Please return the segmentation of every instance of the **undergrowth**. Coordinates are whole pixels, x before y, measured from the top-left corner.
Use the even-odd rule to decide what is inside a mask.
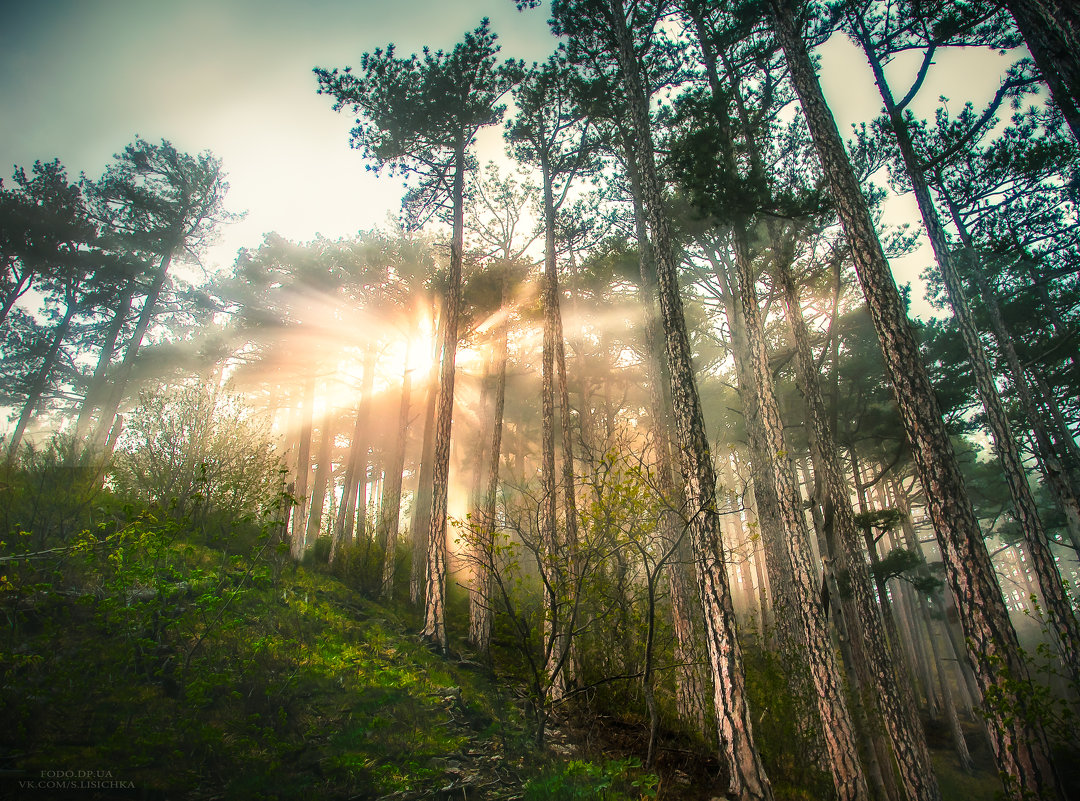
[[[532,754],[521,711],[495,686],[488,671],[472,662],[439,657],[419,638],[403,607],[378,605],[358,591],[363,582],[342,580],[314,558],[305,566],[290,561],[275,516],[237,521],[178,518],[176,510],[125,505],[103,491],[74,518],[65,512],[63,533],[28,531],[12,516],[0,549],[0,601],[5,623],[0,653],[0,797],[42,797],[69,781],[84,782],[79,797],[290,799],[295,798],[649,798],[650,778],[633,763],[597,764]],[[0,493],[17,502],[18,483],[10,474]]]

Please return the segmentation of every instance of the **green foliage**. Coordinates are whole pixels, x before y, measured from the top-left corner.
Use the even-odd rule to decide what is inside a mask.
[[[166,507],[174,503],[179,513],[205,513],[212,509],[226,510],[233,519],[253,514],[268,504],[281,487],[280,464],[273,447],[267,420],[254,416],[237,397],[220,393],[215,385],[190,384],[182,386],[163,387],[140,394],[140,403],[128,417],[110,472],[112,483],[121,495]]]
[[[75,442],[61,436],[55,436],[40,445],[23,445],[18,461],[0,464],[0,538],[22,531],[33,533],[26,543],[32,550],[41,550],[48,543],[54,544],[66,542],[69,536],[85,523],[85,518],[99,519],[100,511],[96,508],[102,496],[97,480],[97,465],[81,457]]]
[[[601,799],[605,801],[625,801],[656,798],[658,779],[654,774],[642,773],[640,762],[633,759],[624,759],[598,764],[580,760],[572,760],[565,764],[543,772],[540,776],[525,783],[524,801],[575,801],[589,799]]]
[[[799,724],[800,720],[816,720],[816,713],[809,699],[800,699],[791,691],[790,672],[780,661],[778,654],[753,643],[744,648],[744,660],[748,700],[754,712],[754,738],[767,773],[772,779],[777,798],[829,798],[834,793],[830,776],[818,769],[814,743]]]
[[[397,57],[394,44],[362,55],[359,77],[348,66],[342,70],[315,68],[320,93],[334,97],[334,110],[350,109],[359,116],[351,133],[353,145],[372,161],[368,168],[377,171],[387,166],[390,172],[416,176],[420,182],[410,190],[404,203],[414,225],[424,221],[446,201],[450,173],[465,166],[456,162],[480,128],[499,122],[506,107],[497,102],[521,76],[521,62],[496,63],[496,37],[485,18],[475,30],[469,33],[448,53],[424,49],[423,56]]]
[[[496,720],[513,717],[488,699],[482,680],[439,661],[421,642],[407,637],[388,611],[372,605],[334,579],[299,567],[283,572],[276,546],[279,523],[273,505],[260,530],[235,538],[233,552],[209,548],[189,521],[130,506],[111,509],[108,521],[82,531],[48,560],[19,560],[30,534],[5,539],[0,599],[8,624],[0,649],[0,712],[7,722],[0,746],[24,754],[17,766],[31,772],[108,764],[115,774],[153,792],[204,792],[213,786],[230,798],[292,798],[316,792],[339,798],[408,790],[424,795],[447,784],[446,755],[463,751],[474,738],[486,754],[503,747],[484,738],[494,737]]]
[[[911,582],[916,588],[925,593],[932,593],[941,587],[942,583],[940,579],[929,574],[926,569],[926,562],[924,556],[920,553],[914,552],[902,547],[895,547],[872,568],[875,579],[879,581],[885,581],[899,577]]]

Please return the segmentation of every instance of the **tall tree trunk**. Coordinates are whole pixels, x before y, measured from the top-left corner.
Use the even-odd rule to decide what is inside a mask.
[[[559,700],[565,693],[565,676],[562,671],[566,646],[564,624],[560,614],[568,606],[566,594],[570,584],[569,571],[564,563],[566,549],[557,532],[558,489],[556,477],[555,438],[555,341],[558,313],[558,289],[555,247],[555,212],[551,182],[546,160],[542,158],[543,188],[543,208],[545,228],[544,269],[542,288],[543,326],[541,404],[542,425],[541,442],[541,484],[540,539],[544,562],[544,617],[547,669],[551,700]]]
[[[1048,741],[1041,725],[1031,719],[1027,699],[1015,689],[1030,680],[983,539],[932,387],[919,354],[918,345],[831,112],[825,102],[813,66],[787,0],[770,0],[775,34],[782,47],[845,232],[849,239],[859,279],[881,342],[886,369],[927,497],[949,583],[958,599],[961,617],[984,697],[1000,696],[1004,704],[986,708],[996,746],[995,757],[1010,797],[1018,799],[1028,792],[1063,799],[1063,793],[1051,763]]]
[[[446,535],[449,468],[454,394],[456,353],[458,341],[458,324],[461,302],[461,279],[463,248],[463,204],[466,140],[461,135],[456,147],[452,193],[453,217],[451,250],[443,330],[443,342],[435,436],[432,488],[432,508],[427,551],[425,614],[423,635],[445,653],[448,643],[445,625]]]
[[[314,544],[321,532],[327,489],[332,477],[332,448],[335,435],[333,413],[327,410],[322,422],[319,447],[316,457],[316,469],[313,480],[312,493],[305,537],[305,547]]]
[[[91,448],[95,451],[100,451],[104,446],[113,425],[113,420],[124,397],[125,390],[132,371],[134,362],[155,313],[160,295],[167,278],[173,255],[171,248],[162,257],[156,274],[147,292],[133,335],[128,341],[124,356],[115,373],[110,391],[103,402],[96,429],[91,441]]]
[[[828,761],[838,798],[845,801],[869,798],[869,792],[859,759],[854,729],[843,692],[842,680],[832,647],[823,610],[818,601],[821,596],[817,570],[814,566],[801,502],[783,434],[783,427],[767,353],[764,330],[755,289],[755,277],[745,230],[737,226],[733,233],[740,299],[746,330],[751,366],[758,391],[759,412],[767,439],[768,470],[776,489],[787,550],[792,569],[794,605],[800,622],[828,756]]]
[[[311,464],[312,419],[314,402],[315,374],[313,369],[309,369],[304,377],[300,429],[293,493],[297,503],[293,511],[291,538],[291,550],[294,558],[299,559],[303,554],[305,545],[304,536],[306,531],[308,504],[309,500],[308,493]]]
[[[707,741],[716,727],[707,699],[709,677],[701,662],[699,645],[701,638],[700,599],[694,586],[690,566],[692,555],[683,535],[681,515],[685,509],[685,492],[677,483],[673,457],[671,397],[665,387],[670,384],[663,353],[663,328],[656,305],[656,267],[641,199],[640,178],[632,148],[626,147],[625,157],[632,185],[635,226],[639,249],[641,281],[639,295],[643,310],[646,354],[645,365],[656,444],[656,469],[663,506],[660,521],[660,536],[665,550],[680,543],[667,567],[673,628],[676,636],[675,657],[679,672],[676,684],[676,703],[680,718]]]
[[[747,704],[741,648],[737,640],[733,604],[725,572],[716,497],[716,480],[694,375],[692,357],[679,290],[678,277],[668,219],[657,177],[648,102],[621,0],[607,0],[617,48],[618,59],[636,141],[637,162],[641,173],[643,199],[648,216],[657,268],[658,290],[670,376],[673,414],[686,493],[691,541],[698,564],[698,584],[705,612],[707,649],[713,677],[714,700],[721,753],[729,774],[729,794],[743,801],[772,801],[772,789],[753,743],[752,724]]]
[[[866,524],[861,527],[864,547],[869,559],[880,605],[883,623],[895,660],[904,660],[905,670],[901,668],[909,677],[918,697],[926,699],[929,706],[932,692],[928,687],[925,677],[919,670],[919,664],[911,636],[901,636],[898,619],[902,613],[897,596],[890,593],[887,583],[878,569],[880,561],[878,542],[871,525]],[[848,442],[846,446],[852,468],[853,481],[859,505],[859,512],[864,515],[871,512],[857,449],[853,442]]]
[[[561,435],[564,532],[561,544],[565,552],[567,583],[566,601],[570,617],[565,621],[564,642],[568,655],[563,668],[563,685],[573,684],[576,673],[576,652],[573,634],[576,622],[576,611],[578,607],[579,567],[577,562],[578,530],[578,517],[576,499],[576,482],[574,466],[573,427],[569,401],[565,351],[561,310],[561,293],[557,292],[555,310],[555,362]]]
[[[119,303],[103,338],[95,370],[91,378],[77,421],[74,435],[77,442],[81,442],[86,435],[94,412],[103,394],[106,374],[114,356],[121,331],[130,311],[134,288],[133,284],[129,282],[120,296]]]
[[[495,567],[495,546],[494,542],[497,500],[498,494],[507,366],[508,324],[504,319],[498,332],[494,374],[495,390],[492,414],[489,470],[478,523],[479,532],[470,607],[469,641],[480,655],[489,658],[493,626],[493,593],[492,578]]]
[[[775,482],[769,479],[768,444],[760,412],[759,388],[752,369],[745,319],[738,297],[735,276],[729,274],[729,268],[714,250],[708,249],[706,253],[724,295],[725,313],[729,323],[732,354],[735,362],[740,400],[742,404],[748,444],[755,505],[772,603],[771,614],[783,660],[788,664],[801,665],[804,660],[800,654],[800,634],[795,630],[793,610],[792,571],[789,557],[783,543],[784,537]],[[805,671],[795,670],[790,675],[792,689],[804,702],[808,696],[806,689],[807,678],[801,674]],[[763,624],[763,633],[768,631],[768,626]]]
[[[368,431],[377,353],[374,344],[369,344],[366,349],[362,366],[362,377],[361,392],[346,461],[342,497],[334,527],[331,546],[330,563],[334,562],[340,550],[353,542],[358,512],[361,523],[359,538],[363,538],[366,518],[369,435]]]
[[[965,294],[958,266],[951,252],[944,227],[935,207],[927,180],[915,148],[910,128],[893,97],[881,64],[864,29],[860,29],[860,41],[868,59],[891,122],[891,128],[912,186],[928,238],[932,247],[975,379],[977,390],[984,409],[996,452],[1008,485],[1015,515],[1021,529],[1042,594],[1052,627],[1066,664],[1076,682],[1080,683],[1080,624],[1074,614],[1049,546],[1049,540],[1028,482],[1017,443],[998,391],[990,365]],[[973,252],[966,248],[962,251],[968,258],[968,272],[977,273],[981,267],[972,261]]]
[[[73,293],[70,289],[67,293],[65,313],[54,329],[47,349],[40,366],[30,384],[30,388],[8,445],[7,460],[12,461],[16,457],[27,427],[34,415],[48,385],[49,378],[58,360],[60,349],[70,329],[71,322],[77,309]]]
[[[817,371],[809,343],[809,336],[787,254],[777,252],[775,262],[775,279],[782,292],[787,320],[791,328],[799,386],[805,398],[809,421],[808,432],[816,476],[820,476],[823,490],[823,527],[830,552],[838,558],[838,565],[852,597],[857,615],[853,621],[851,647],[855,671],[864,687],[873,690],[878,712],[886,724],[907,798],[913,801],[937,801],[941,798],[924,733],[913,713],[915,707],[903,660],[892,659],[872,590],[871,577],[860,546],[859,533],[850,501],[850,492],[843,479],[835,442],[817,377]],[[894,667],[899,669],[899,678],[894,673]]]
[[[434,344],[434,356],[427,382],[422,449],[410,534],[412,546],[410,581],[410,600],[415,606],[420,604],[427,561],[427,549],[428,533],[431,523],[432,501],[432,482],[434,471],[435,418],[438,394],[436,378],[441,352],[440,338],[437,333]]]
[[[382,578],[380,596],[385,599],[392,599],[394,584],[397,548],[399,536],[400,512],[405,453],[409,430],[412,370],[409,365],[411,346],[411,339],[406,351],[400,398],[397,433],[391,454],[387,461],[385,485],[378,526],[379,531],[377,538],[384,548]]]
[[[932,618],[924,595],[920,593],[918,599],[920,610],[928,626],[929,643],[931,648],[936,674],[941,692],[943,709],[953,742],[955,751],[962,770],[969,774],[974,772],[974,766],[963,730],[959,721],[950,682],[943,663],[941,652],[933,626]]]

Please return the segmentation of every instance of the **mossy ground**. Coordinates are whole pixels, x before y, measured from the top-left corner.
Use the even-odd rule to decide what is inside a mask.
[[[474,662],[438,656],[414,633],[418,629],[405,604],[379,605],[322,568],[294,564],[269,542],[270,534],[249,531],[211,543],[163,515],[128,510],[75,537],[74,546],[45,558],[4,561],[3,607],[8,619],[0,651],[0,797],[44,798],[60,789],[39,782],[89,777],[124,783],[124,787],[81,787],[72,798],[310,799],[535,797],[546,786],[551,797],[623,797],[641,772],[630,762],[607,766],[532,755],[520,710],[500,691],[489,672]],[[33,551],[30,535],[17,535],[3,546],[7,557]]]

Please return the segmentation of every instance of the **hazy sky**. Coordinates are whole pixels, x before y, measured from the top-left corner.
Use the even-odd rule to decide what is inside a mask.
[[[404,55],[424,47],[450,48],[487,15],[506,56],[542,61],[556,46],[546,27],[546,8],[520,14],[509,0],[309,0],[303,3],[273,0],[0,0],[0,175],[9,176],[13,165],[58,157],[74,176],[81,170],[96,178],[110,159],[138,134],[152,142],[165,138],[189,153],[209,149],[222,159],[230,180],[229,209],[248,212],[245,220],[228,228],[206,260],[209,267],[229,265],[240,246],[257,246],[265,232],[274,230],[291,239],[347,236],[380,223],[400,206],[401,182],[368,174],[359,154],[347,146],[351,115],[331,112],[329,99],[316,94],[312,67],[356,65],[362,53],[392,41]],[[823,48],[823,85],[844,132],[852,121],[872,117],[880,103],[861,56],[839,36]],[[944,92],[959,102],[991,95],[1003,60],[997,55],[943,54],[923,95],[930,102]],[[929,258],[924,254],[895,266],[900,280],[913,280]],[[488,129],[480,143],[490,151],[502,148],[498,129]],[[891,215],[901,217],[910,206],[900,201]]]

